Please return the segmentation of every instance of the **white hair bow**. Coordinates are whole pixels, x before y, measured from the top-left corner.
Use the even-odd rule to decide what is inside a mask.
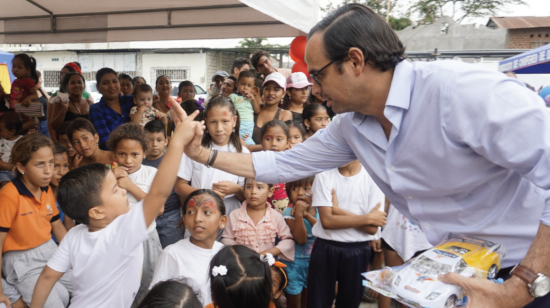
[[[227,273],[227,268],[225,266],[221,265],[219,266],[214,266],[212,269],[212,275],[215,277],[219,275],[221,276],[225,276]]]
[[[264,262],[268,262],[269,267],[270,266],[273,266],[275,263],[275,259],[271,253],[266,253],[261,255],[261,260]]]

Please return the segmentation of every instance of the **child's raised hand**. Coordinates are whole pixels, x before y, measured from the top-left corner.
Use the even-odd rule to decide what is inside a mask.
[[[217,183],[213,183],[212,188],[214,190],[222,193],[225,195],[235,194],[236,193],[240,190],[241,186],[240,186],[236,183],[229,181],[220,181]]]
[[[114,175],[117,180],[124,177],[128,177],[128,175],[127,168],[120,166],[119,167],[112,169]]]
[[[292,215],[296,216],[296,215],[300,216],[304,216],[309,204],[304,201],[300,200],[295,203],[293,208],[291,212]]]
[[[73,159],[73,165],[74,167],[78,167],[83,158],[84,157],[78,154],[76,154]]]
[[[226,195],[226,194],[220,191],[213,188],[212,191],[219,195],[221,199],[224,199]]]

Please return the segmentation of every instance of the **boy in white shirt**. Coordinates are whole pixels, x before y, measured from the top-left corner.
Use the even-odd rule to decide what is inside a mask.
[[[58,201],[65,213],[83,224],[71,229],[62,242],[54,256],[45,267],[38,280],[34,291],[31,307],[42,307],[56,281],[69,269],[73,269],[72,283],[74,290],[71,307],[130,307],[139,288],[143,257],[142,243],[148,239],[147,229],[153,222],[161,210],[175,183],[177,169],[183,150],[183,146],[193,138],[197,128],[201,123],[192,121],[198,113],[187,117],[178,104],[171,107],[175,114],[176,130],[172,138],[170,148],[158,170],[158,175],[145,199],[130,210],[129,202],[125,189],[120,188],[113,173],[106,170],[104,165],[92,164],[77,168],[66,174],[60,182],[57,193]]]
[[[366,272],[370,259],[370,241],[380,238],[380,227],[386,223],[386,214],[382,212],[385,199],[383,194],[360,163],[356,160],[341,167],[318,174],[313,182],[312,193],[313,197],[312,206],[317,207],[321,223],[316,223],[312,228],[313,235],[317,237],[312,250],[308,275],[308,287],[307,298],[308,306],[315,307],[330,307],[335,297],[335,285],[338,281],[338,292],[335,303],[336,307],[359,307],[363,291],[361,273]]]

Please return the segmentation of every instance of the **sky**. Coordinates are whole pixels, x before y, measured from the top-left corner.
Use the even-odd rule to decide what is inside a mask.
[[[141,42],[132,42],[132,47],[137,48],[144,48],[152,46],[165,48],[192,47],[219,48],[231,48],[237,46],[241,39],[216,39],[214,40],[198,40],[176,41]],[[526,5],[515,5],[507,7],[506,9],[497,13],[497,16],[550,16],[550,0],[525,0]],[[293,38],[268,38],[268,44],[290,44]],[[474,19],[467,19],[462,23],[470,24],[474,23],[484,25],[488,22],[488,18],[478,18]],[[406,10],[412,0],[398,0],[400,4],[398,9],[401,13]],[[331,2],[335,3],[341,3],[343,0],[318,0],[321,7],[325,6]]]

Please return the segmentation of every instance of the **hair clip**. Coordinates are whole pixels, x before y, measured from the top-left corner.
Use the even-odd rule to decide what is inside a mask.
[[[225,266],[221,265],[219,266],[214,266],[212,269],[212,276],[216,277],[216,276],[220,275],[221,276],[225,276],[227,273],[227,268]]]
[[[260,260],[264,262],[267,262],[269,266],[271,266],[275,264],[275,259],[271,253],[265,253],[260,256]]]

